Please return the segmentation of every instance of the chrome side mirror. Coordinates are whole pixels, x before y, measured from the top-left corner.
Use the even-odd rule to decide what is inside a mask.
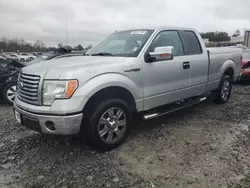
[[[158,61],[171,60],[173,59],[173,51],[174,47],[172,46],[164,46],[162,47],[156,47],[154,50],[154,52],[150,52],[149,55],[151,59],[154,59],[154,61]]]

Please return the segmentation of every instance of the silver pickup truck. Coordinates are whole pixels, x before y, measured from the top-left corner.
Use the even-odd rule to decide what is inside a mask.
[[[14,109],[16,120],[21,124],[33,130],[44,133],[68,135],[79,134],[88,145],[96,149],[109,150],[115,148],[124,141],[128,134],[132,119],[132,114],[139,113],[146,119],[154,118],[173,111],[196,104],[208,98],[219,104],[227,102],[230,97],[233,82],[239,78],[241,63],[241,50],[236,48],[206,48],[201,37],[197,31],[193,29],[165,27],[167,28],[141,29],[119,31],[110,35],[82,57],[70,57],[46,61],[23,68],[18,79],[18,90],[15,98]]]

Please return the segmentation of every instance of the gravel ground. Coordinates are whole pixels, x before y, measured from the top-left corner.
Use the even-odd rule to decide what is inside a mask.
[[[11,106],[0,104],[0,187],[65,187],[143,187],[163,187],[170,188],[174,187],[193,188],[224,188],[228,187],[239,188],[250,188],[250,134],[249,130],[250,120],[249,116],[250,92],[250,86],[244,85],[235,85],[230,102],[224,105],[216,105],[208,101],[193,107],[163,117],[148,121],[141,121],[135,120],[135,125],[127,141],[116,150],[104,153],[97,153],[81,145],[78,139],[71,137],[44,135],[37,134],[17,124],[14,119]]]

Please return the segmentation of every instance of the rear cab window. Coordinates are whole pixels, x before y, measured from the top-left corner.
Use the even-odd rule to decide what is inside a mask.
[[[188,30],[183,30],[185,31],[180,31],[181,37],[183,43],[185,55],[192,55],[201,54],[203,53],[200,42],[197,36],[194,31]]]

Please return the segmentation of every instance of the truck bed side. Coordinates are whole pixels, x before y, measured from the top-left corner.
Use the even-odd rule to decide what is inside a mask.
[[[241,49],[235,48],[225,47],[220,48],[207,48],[210,58],[209,77],[208,86],[207,90],[210,91],[215,89],[218,88],[219,83],[222,76],[229,68],[233,70],[233,81],[237,81],[238,78],[240,73],[241,63],[241,59],[242,53]]]

